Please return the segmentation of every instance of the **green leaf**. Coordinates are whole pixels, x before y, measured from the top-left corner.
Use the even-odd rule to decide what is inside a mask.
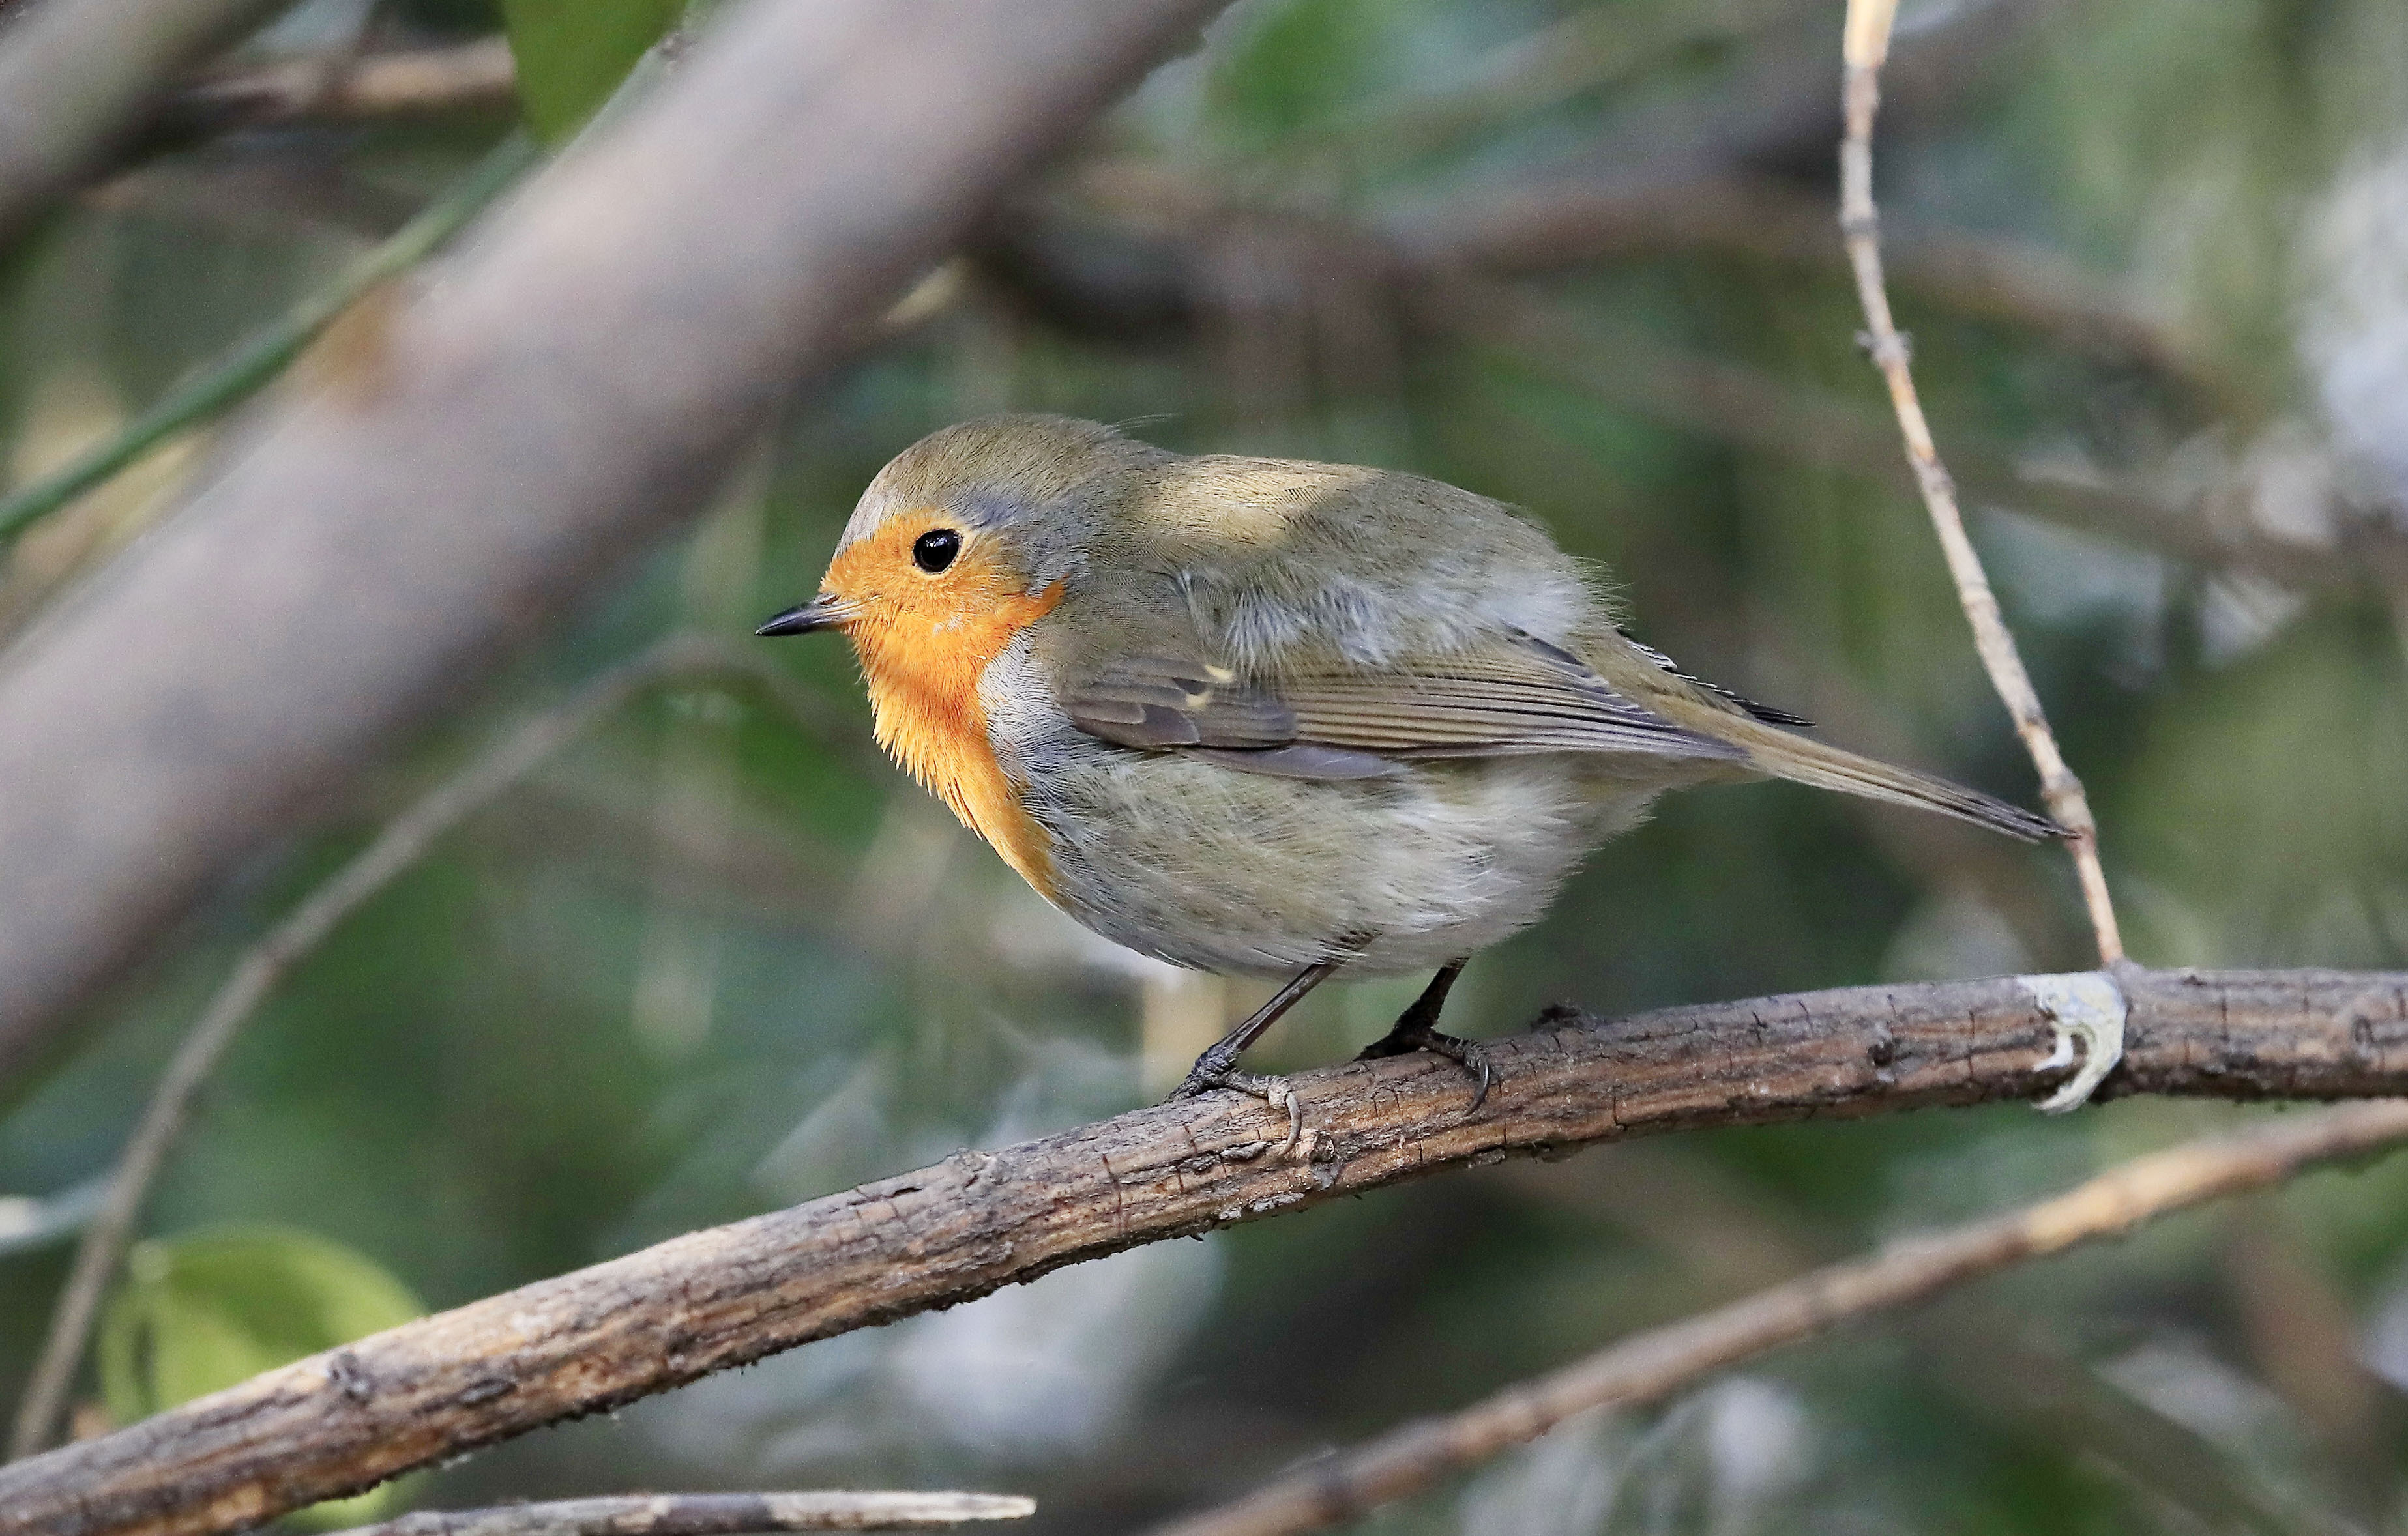
[[[97,1358],[104,1403],[115,1423],[128,1424],[265,1372],[421,1316],[425,1309],[408,1288],[372,1260],[342,1244],[303,1231],[253,1226],[144,1242],[128,1255],[126,1278],[109,1301],[99,1330]],[[378,1517],[398,1491],[390,1484],[352,1499],[327,1501],[293,1518],[325,1529]]]
[[[564,142],[606,101],[649,49],[675,24],[683,10],[682,0],[504,0],[503,12],[517,71],[517,90],[525,120],[540,139],[550,144]]]

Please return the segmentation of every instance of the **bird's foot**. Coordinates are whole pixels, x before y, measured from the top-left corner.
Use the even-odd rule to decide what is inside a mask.
[[[1259,1074],[1236,1070],[1229,1060],[1214,1060],[1214,1052],[1207,1050],[1165,1102],[1171,1102],[1197,1097],[1214,1088],[1225,1088],[1256,1098],[1287,1114],[1288,1134],[1274,1155],[1284,1158],[1304,1146],[1309,1157],[1313,1137],[1306,1131],[1302,1107],[1287,1079],[1279,1076]]]
[[[1365,1047],[1356,1060],[1373,1060],[1426,1050],[1449,1059],[1476,1078],[1476,1090],[1467,1113],[1476,1113],[1484,1102],[1494,1076],[1490,1054],[1481,1043],[1442,1033],[1410,1011],[1387,1035]]]

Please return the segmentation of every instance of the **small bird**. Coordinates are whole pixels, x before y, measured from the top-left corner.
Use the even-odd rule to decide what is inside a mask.
[[[1434,1050],[1476,1075],[1475,1109],[1491,1080],[1482,1047],[1436,1030],[1448,989],[1470,956],[1535,922],[1593,846],[1635,824],[1667,789],[1773,777],[1939,812],[2028,841],[2069,835],[2057,822],[1972,790],[1797,735],[1808,722],[1696,678],[1625,633],[1597,574],[1499,502],[1432,479],[1377,468],[1162,450],[1092,420],[1006,414],[944,428],[908,447],[874,477],[850,518],[815,598],[760,625],[762,636],[842,630],[860,659],[880,743],[1051,903],[1105,938],[1183,968],[1288,978],[1268,1003],[1201,1055],[1173,1098],[1224,1086],[1291,1104],[1277,1081],[1237,1071],[1240,1054],[1323,978],[1437,970],[1427,988],[1365,1058]]]

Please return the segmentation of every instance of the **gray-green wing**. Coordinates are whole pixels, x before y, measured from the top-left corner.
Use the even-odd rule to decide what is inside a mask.
[[[1258,681],[1190,659],[1148,654],[1117,659],[1070,686],[1064,702],[1073,723],[1099,738],[1130,747],[1192,750],[1236,767],[1308,777],[1363,777],[1383,773],[1395,760],[1582,751],[1689,760],[1744,761],[1742,747],[1682,727],[1622,694],[1570,652],[1517,633],[1482,647],[1383,668],[1308,673]]]

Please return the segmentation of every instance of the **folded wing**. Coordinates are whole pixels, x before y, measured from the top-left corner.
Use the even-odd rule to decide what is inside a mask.
[[[1191,750],[1230,766],[1290,776],[1348,778],[1377,775],[1397,760],[1579,751],[1703,761],[1745,761],[1742,747],[1676,724],[1622,694],[1569,652],[1517,632],[1474,648],[1383,668],[1305,673],[1257,683],[1194,659],[1149,654],[1116,659],[1070,688],[1064,702],[1074,723],[1101,739],[1132,747]]]

